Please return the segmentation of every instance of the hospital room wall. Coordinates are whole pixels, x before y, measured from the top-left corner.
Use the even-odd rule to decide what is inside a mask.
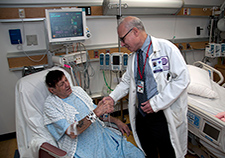
[[[15,132],[15,87],[16,83],[22,76],[22,71],[9,71],[7,56],[10,50],[14,49],[9,40],[8,34],[5,31],[7,23],[4,23],[4,28],[2,22],[0,25],[0,65],[1,69],[0,70],[1,75],[0,82],[0,101],[1,99],[0,108],[0,135]],[[144,16],[139,18],[141,18],[145,24],[147,32],[152,35],[156,37],[164,38],[172,40],[174,36],[176,40],[183,39],[208,38],[208,32],[207,28],[209,21],[209,19],[205,17],[188,17],[166,16],[154,16],[144,17]],[[90,45],[113,44],[117,43],[116,27],[117,23],[115,18],[88,18],[87,21],[88,26],[92,34],[92,38],[84,43],[86,46]],[[95,76],[91,78],[91,92],[97,92],[102,91],[104,84],[102,73],[99,69],[98,61],[93,61],[92,65],[95,70]],[[194,52],[187,52],[188,63],[192,64],[194,60],[201,60],[204,55],[204,51],[198,51]],[[202,27],[201,35],[196,35],[196,27],[198,26]],[[45,40],[45,35],[39,35],[41,36],[38,42],[41,42],[41,40]],[[37,49],[42,49],[44,46],[39,46],[42,48],[34,48]],[[17,23],[16,25],[18,26],[21,24]]]

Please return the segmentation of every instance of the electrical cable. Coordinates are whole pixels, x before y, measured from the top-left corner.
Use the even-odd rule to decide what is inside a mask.
[[[43,54],[43,55],[40,59],[36,60],[31,58],[28,54],[26,54],[25,50],[24,53],[26,56],[27,57],[32,61],[37,63],[43,60],[45,57],[47,53],[47,52],[46,50],[45,54]]]
[[[78,81],[75,73],[71,65],[70,64],[69,62],[68,64],[70,67],[71,72],[73,76],[74,79],[75,77],[75,80],[78,86],[79,86],[79,82]],[[75,82],[74,81],[74,83],[75,83]]]
[[[116,73],[117,84],[119,84],[119,79],[118,72],[122,72],[120,71],[112,71],[112,72]]]
[[[43,60],[45,57],[47,53],[47,49],[46,51],[40,59],[36,60],[31,58],[26,52],[27,51],[24,51],[22,42],[21,42],[18,40],[19,45],[17,47],[18,50],[22,50],[23,52],[29,60],[30,60],[37,63]],[[21,18],[22,22],[22,30],[24,39],[23,37],[23,43],[25,43],[25,31],[23,18]],[[20,45],[20,49],[19,47]]]

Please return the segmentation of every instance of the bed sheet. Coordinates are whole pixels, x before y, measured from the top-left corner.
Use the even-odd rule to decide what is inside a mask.
[[[214,91],[218,93],[219,98],[212,99],[206,98],[200,96],[189,94],[188,95],[188,103],[189,105],[193,105],[208,113],[212,115],[216,115],[217,113],[225,111],[225,88],[223,87],[211,80],[212,87]]]

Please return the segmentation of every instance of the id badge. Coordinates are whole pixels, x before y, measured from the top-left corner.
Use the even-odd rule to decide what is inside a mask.
[[[142,93],[144,93],[144,81],[140,80],[138,80],[137,85],[137,92]]]
[[[163,70],[163,68],[161,58],[155,58],[157,59],[152,59],[153,67],[153,72],[155,73],[164,71]]]

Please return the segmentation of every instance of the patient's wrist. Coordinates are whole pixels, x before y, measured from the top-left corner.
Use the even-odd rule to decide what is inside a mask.
[[[93,110],[93,111],[97,117],[99,117],[104,114],[103,113],[97,106],[97,108]]]

